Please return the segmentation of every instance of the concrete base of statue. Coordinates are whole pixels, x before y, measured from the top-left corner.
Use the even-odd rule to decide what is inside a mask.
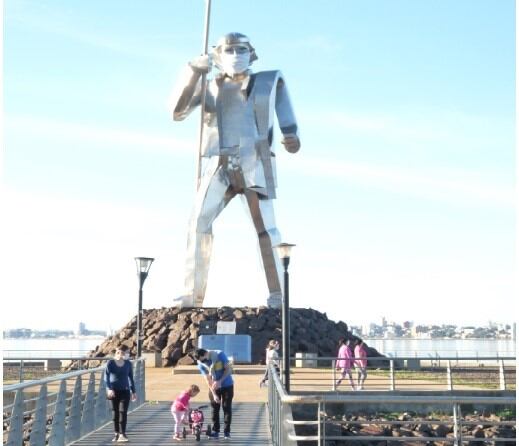
[[[268,297],[267,302],[267,306],[270,308],[274,308],[278,309],[281,308],[282,304],[282,297],[281,293],[273,293]]]

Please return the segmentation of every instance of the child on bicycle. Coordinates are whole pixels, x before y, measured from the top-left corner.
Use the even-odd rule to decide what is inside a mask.
[[[191,398],[197,395],[200,391],[199,387],[193,384],[187,389],[179,394],[174,401],[171,406],[171,412],[175,421],[175,431],[173,439],[178,441],[182,440],[181,425],[184,421],[189,412],[189,402]]]

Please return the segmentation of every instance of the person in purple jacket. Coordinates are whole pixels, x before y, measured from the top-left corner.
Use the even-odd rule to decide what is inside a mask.
[[[343,338],[339,338],[339,345],[338,358],[336,364],[336,369],[341,371],[341,376],[336,383],[336,387],[338,387],[346,376],[348,376],[352,391],[356,389],[355,388],[351,370],[354,360],[352,351],[350,347],[350,342]]]
[[[127,415],[130,400],[136,400],[136,394],[131,361],[125,358],[125,352],[120,345],[115,351],[114,358],[108,361],[105,371],[105,379],[107,391],[107,398],[111,400],[112,404],[114,428],[114,436],[111,442],[127,442],[129,441],[126,435]]]

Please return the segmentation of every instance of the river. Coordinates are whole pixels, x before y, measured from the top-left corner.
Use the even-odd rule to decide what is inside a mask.
[[[46,339],[3,339],[2,346],[4,359],[11,357],[23,357],[27,358],[46,357],[62,358],[84,356],[103,342],[104,338],[100,337],[84,337],[80,338]]]
[[[370,339],[366,338],[365,341],[368,346],[373,347],[381,353],[385,355],[400,356],[416,356],[427,357],[431,356],[452,357],[477,357],[516,356],[516,343],[514,340],[492,339],[406,339],[402,338],[390,339]]]
[[[402,356],[440,356],[445,357],[450,356],[455,357],[516,356],[516,342],[512,340],[490,339],[406,339],[402,338],[390,339],[373,339],[365,338],[366,344],[377,349],[381,353],[385,355]],[[104,338],[93,338],[86,337],[82,338],[48,339],[3,339],[3,352],[4,358],[20,356],[29,357],[43,356],[54,357],[65,357],[85,355],[103,342]]]

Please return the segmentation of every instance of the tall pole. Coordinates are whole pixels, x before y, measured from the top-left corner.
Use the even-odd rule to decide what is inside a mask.
[[[147,257],[134,257],[137,264],[137,271],[139,282],[138,312],[137,315],[137,343],[137,358],[140,358],[142,354],[142,346],[143,334],[142,319],[143,311],[142,307],[143,297],[143,286],[144,282],[147,277],[151,265],[155,259]]]
[[[141,272],[139,276],[139,294],[138,303],[137,326],[137,358],[140,358],[142,353],[142,316],[143,288],[143,284],[145,279],[148,274]]]
[[[196,164],[196,190],[198,190],[200,184],[201,170],[201,155],[203,136],[204,119],[206,98],[206,91],[207,87],[206,82],[207,78],[207,74],[203,73],[201,77],[201,113],[200,118],[199,141]],[[209,30],[210,22],[211,0],[206,0],[205,20],[203,42],[203,55],[208,54],[208,48]]]
[[[288,267],[290,258],[288,257],[283,258],[284,274],[284,289],[282,313],[282,322],[283,344],[283,362],[284,380],[286,392],[290,393],[290,330],[289,297],[289,280]]]

